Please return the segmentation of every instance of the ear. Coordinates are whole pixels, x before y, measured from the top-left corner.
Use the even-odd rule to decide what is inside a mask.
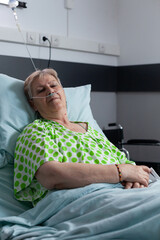
[[[36,111],[37,111],[37,108],[34,103],[33,100],[29,100],[29,103],[32,108]]]

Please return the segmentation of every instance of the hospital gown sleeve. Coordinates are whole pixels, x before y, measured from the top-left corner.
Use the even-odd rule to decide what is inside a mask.
[[[52,133],[48,130],[44,123],[37,120],[30,124],[26,127],[20,135],[17,140],[14,159],[14,189],[15,197],[19,200],[28,201],[32,201],[32,202],[41,197],[46,193],[46,189],[36,180],[35,175],[36,172],[39,167],[46,162],[51,161],[57,161],[61,162],[62,158],[61,154],[58,149],[59,149],[55,141],[53,131]],[[39,189],[39,191],[36,190]]]

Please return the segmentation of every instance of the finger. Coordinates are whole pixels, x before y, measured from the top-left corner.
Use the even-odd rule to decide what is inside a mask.
[[[139,182],[140,184],[146,186],[144,187],[148,187],[149,182],[149,178],[147,177],[142,178]]]
[[[149,179],[146,177],[144,177],[138,180],[138,181],[140,184],[146,186],[144,187],[148,187],[148,185]]]
[[[148,167],[144,165],[142,165],[143,170],[149,174],[151,171],[152,170]]]
[[[139,183],[147,187],[149,182],[149,172],[148,174],[147,170],[151,171],[150,170],[148,167],[144,166],[140,166],[142,171],[138,172],[140,173],[139,177],[140,175],[140,179],[138,181]]]
[[[133,188],[140,188],[141,184],[137,182],[133,183],[132,189]]]
[[[129,189],[132,188],[133,184],[132,182],[126,182],[125,187],[125,189]]]

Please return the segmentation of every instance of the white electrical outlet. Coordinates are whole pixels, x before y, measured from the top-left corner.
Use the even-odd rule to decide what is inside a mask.
[[[105,53],[105,44],[103,43],[99,43],[98,48],[98,52],[101,53]]]
[[[29,44],[36,44],[36,33],[34,32],[27,32],[26,35],[26,42]]]
[[[50,41],[50,36],[48,34],[44,34],[42,33],[40,34],[39,35],[39,44],[44,46],[48,46],[49,44],[49,42],[47,40],[45,41],[44,42],[43,37],[45,37],[49,39]]]
[[[60,45],[60,38],[57,36],[52,35],[51,37],[52,47],[59,47]]]

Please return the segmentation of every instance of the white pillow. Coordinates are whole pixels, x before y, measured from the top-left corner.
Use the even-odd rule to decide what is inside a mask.
[[[91,85],[89,84],[87,85],[85,85],[77,87],[64,88],[66,97],[67,99],[67,107],[68,117],[70,121],[78,121],[89,122],[91,126],[102,134],[104,133],[102,131],[93,117],[93,115],[90,106],[90,101]]]
[[[23,89],[24,82],[15,78],[2,74],[0,74],[0,167],[5,166],[8,162],[13,163],[14,151],[17,137],[21,132],[23,128],[31,122],[35,120],[35,114],[34,112],[28,103],[24,94]],[[96,130],[103,134],[103,133],[94,119],[92,113],[90,106],[90,97],[91,85],[85,85],[85,86],[66,88],[64,88],[67,100],[67,106],[68,116],[69,120],[74,121],[86,121],[90,123]]]

